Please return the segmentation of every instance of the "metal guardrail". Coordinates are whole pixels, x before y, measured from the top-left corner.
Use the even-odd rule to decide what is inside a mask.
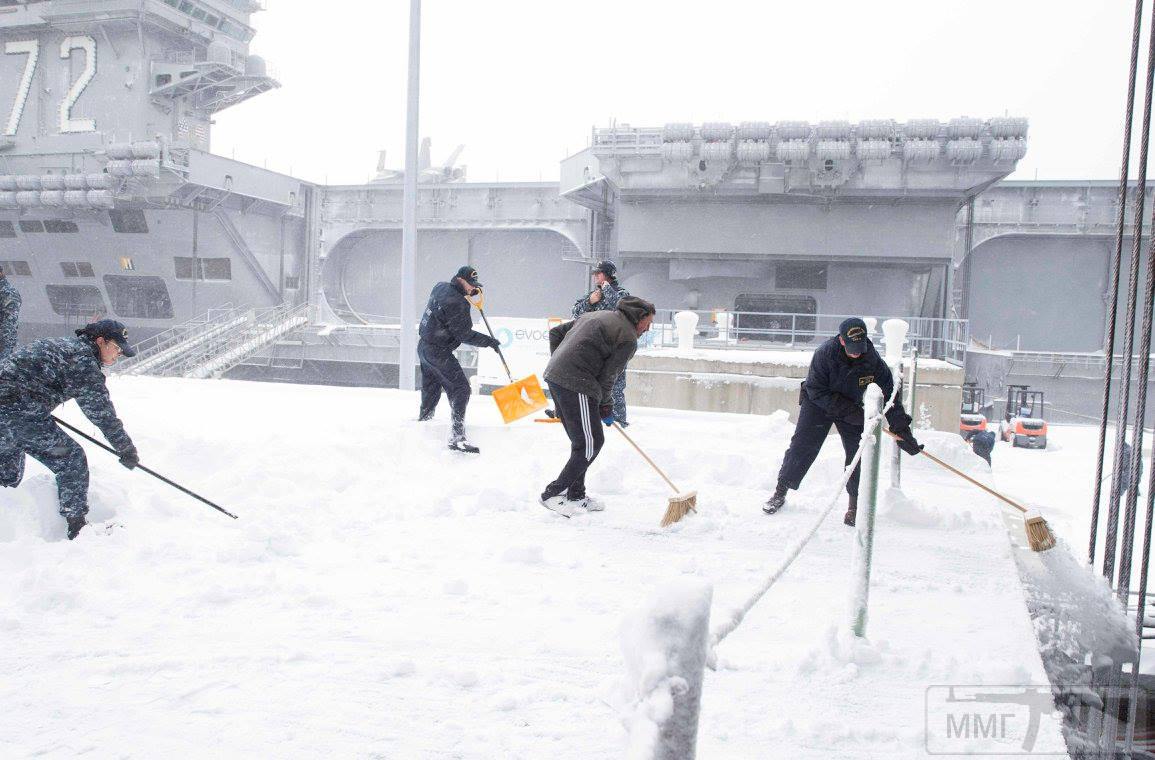
[[[125,358],[116,364],[113,372],[120,374],[149,374],[153,367],[189,348],[197,341],[211,338],[213,334],[222,331],[243,317],[244,310],[234,307],[230,302],[221,306],[210,309],[203,314],[155,335],[134,345],[137,354],[131,358]]]
[[[711,311],[695,310],[699,317],[695,347],[707,349],[811,349],[836,333],[841,322],[850,315]],[[969,320],[914,317],[898,317],[911,325],[907,338],[910,346],[919,348],[920,356],[948,361],[960,365],[964,364],[969,341]],[[673,347],[677,345],[677,333],[672,316],[680,310],[658,309],[648,344],[657,347]],[[877,317],[879,326],[890,317]],[[876,333],[872,338],[881,343],[882,336]]]
[[[295,306],[284,305],[258,310],[252,310],[248,320],[215,340],[202,344],[202,349],[186,356],[176,369],[175,375],[192,378],[207,378],[217,376],[240,363],[257,351],[288,332],[307,323],[307,303]]]

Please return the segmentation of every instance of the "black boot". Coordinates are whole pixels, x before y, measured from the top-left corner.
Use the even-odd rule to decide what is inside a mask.
[[[436,407],[432,409],[426,410],[423,409],[419,411],[418,421],[423,422],[428,421],[433,419],[436,411]]]
[[[844,522],[847,526],[854,527],[856,523],[857,499],[856,495],[850,495],[849,498],[848,509],[844,517]]]
[[[786,499],[788,488],[785,484],[779,482],[774,493],[763,507],[763,511],[767,514],[774,514],[784,506]]]
[[[479,453],[479,448],[473,445],[468,441],[463,433],[456,433],[451,436],[447,447],[452,450],[464,453],[476,454]]]
[[[86,519],[84,515],[66,515],[67,527],[67,538],[71,540],[75,539],[81,530],[86,524]]]

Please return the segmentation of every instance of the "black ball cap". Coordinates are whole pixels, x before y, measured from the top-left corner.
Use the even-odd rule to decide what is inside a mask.
[[[865,353],[868,343],[868,331],[865,323],[861,318],[853,317],[843,321],[840,326],[839,333],[843,340],[847,351],[856,354]]]
[[[476,269],[470,266],[462,266],[457,272],[455,276],[461,278],[474,287],[482,287],[482,283],[478,279],[478,274]]]
[[[78,335],[82,335],[91,339],[102,338],[116,342],[120,346],[123,356],[132,358],[136,353],[128,343],[128,329],[120,322],[115,320],[107,319],[88,324],[81,330],[77,331]]]

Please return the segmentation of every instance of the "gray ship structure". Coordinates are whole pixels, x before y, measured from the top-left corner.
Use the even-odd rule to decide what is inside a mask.
[[[972,352],[1008,352],[1046,377],[1055,362],[1074,355],[1090,376],[1101,369],[1115,193],[1111,182],[1006,182],[1027,149],[1027,120],[1008,116],[991,118],[678,124],[642,128],[618,125],[592,130],[589,147],[560,161],[560,182],[467,182],[459,145],[441,166],[432,165],[428,140],[422,145],[417,278],[420,291],[467,261],[485,273],[489,309],[496,317],[565,317],[574,298],[587,287],[590,264],[604,257],[617,261],[626,287],[651,299],[663,310],[698,309],[707,327],[728,312],[754,344],[803,346],[830,332],[840,314],[909,318],[927,353],[962,365]],[[279,85],[262,59],[249,53],[256,0],[9,0],[0,3],[0,263],[25,298],[21,340],[60,333],[102,315],[123,320],[144,351],[122,371],[386,385],[396,382],[402,176],[380,157],[375,178],[365,184],[320,186],[211,153],[213,115]]]

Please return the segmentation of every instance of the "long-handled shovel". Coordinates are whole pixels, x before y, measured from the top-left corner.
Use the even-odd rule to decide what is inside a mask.
[[[682,493],[678,488],[648,455],[632,439],[616,421],[612,424],[621,434],[672,489],[676,495],[669,498],[667,510],[661,522],[661,527],[665,527],[679,521],[691,511],[696,511],[697,499],[697,491],[692,491]]]
[[[196,499],[218,511],[234,519],[239,518],[216,504],[150,469],[144,465],[138,464],[135,469],[139,469],[172,487]],[[119,456],[118,452],[109,446],[58,418],[53,415],[52,419],[58,424],[114,455]]]
[[[495,389],[492,394],[504,421],[507,424],[532,414],[549,405],[537,376],[531,375],[519,380],[515,380],[499,346],[497,352],[510,381],[509,385]],[[466,298],[480,313],[490,336],[496,339],[483,309],[484,295],[478,295],[477,300]]]
[[[937,464],[1022,512],[1024,516],[1024,523],[1029,545],[1032,550],[1038,552],[1046,551],[1056,546],[1056,540],[1044,518],[1036,513],[1031,515],[1031,510],[964,473],[923,449],[919,452]],[[886,432],[898,441],[899,436],[890,431]]]

